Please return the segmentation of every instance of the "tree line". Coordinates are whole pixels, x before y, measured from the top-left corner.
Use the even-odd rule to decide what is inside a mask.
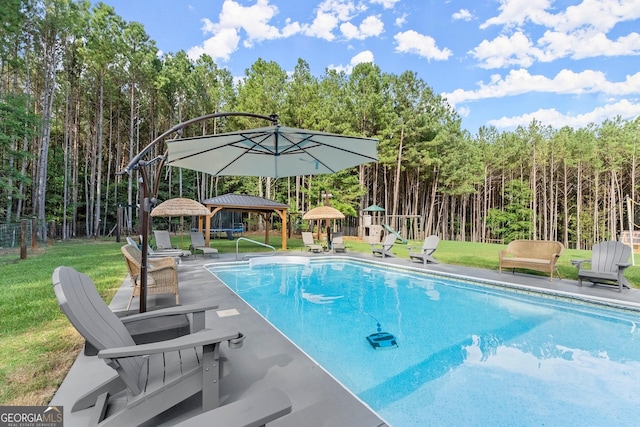
[[[109,5],[69,0],[3,0],[0,9],[0,189],[3,223],[36,216],[43,224],[53,219],[62,225],[63,238],[106,235],[115,223],[117,205],[126,209],[130,228],[136,227],[138,176],[117,173],[154,138],[181,122],[214,112],[247,112],[265,115],[277,114],[282,125],[379,139],[379,162],[324,176],[303,176],[277,179],[215,176],[167,167],[149,172],[158,176],[159,198],[187,197],[199,200],[230,192],[253,194],[288,203],[295,214],[324,203],[323,192],[332,192],[332,205],[353,218],[373,203],[384,207],[395,228],[405,228],[410,217],[421,235],[438,234],[443,238],[476,241],[508,241],[518,238],[559,240],[567,247],[585,248],[598,241],[617,237],[628,221],[623,202],[627,196],[636,199],[638,120],[625,121],[617,117],[579,129],[565,127],[557,130],[537,121],[508,132],[485,126],[474,135],[462,128],[459,114],[416,73],[388,74],[372,63],[359,64],[348,74],[327,68],[322,76],[315,76],[301,57],[290,74],[278,64],[258,58],[239,80],[205,54],[194,61],[183,51],[158,55],[158,49],[141,24],[123,20]],[[202,135],[268,125],[247,117],[222,117],[184,129],[183,136]]]

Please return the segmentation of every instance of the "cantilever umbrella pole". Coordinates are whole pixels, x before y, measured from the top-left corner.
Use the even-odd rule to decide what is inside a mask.
[[[148,249],[148,236],[147,232],[149,224],[149,216],[148,207],[149,203],[148,186],[146,180],[146,173],[144,168],[140,168],[139,171],[141,175],[141,185],[142,189],[141,194],[141,202],[140,207],[142,215],[141,221],[142,235],[141,261],[139,282],[140,292],[139,312],[142,313],[146,312],[147,308],[146,300],[147,292],[147,271]],[[130,280],[135,281],[133,277]]]

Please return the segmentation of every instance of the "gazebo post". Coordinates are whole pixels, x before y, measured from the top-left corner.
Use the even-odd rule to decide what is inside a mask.
[[[287,220],[286,209],[281,211],[277,211],[281,218],[282,222],[282,250],[286,250],[287,248]]]

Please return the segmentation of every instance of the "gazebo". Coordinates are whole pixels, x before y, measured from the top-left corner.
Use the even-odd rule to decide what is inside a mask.
[[[210,216],[204,217],[205,221],[204,227],[206,243],[209,244],[210,240],[211,220],[216,213],[222,210],[227,210],[243,212],[252,212],[257,213],[262,216],[266,224],[269,224],[270,217],[273,212],[277,213],[282,221],[282,250],[286,250],[287,234],[287,212],[289,205],[282,203],[256,196],[236,194],[227,194],[204,200],[201,203],[207,207],[211,212]],[[269,227],[266,227],[265,234],[265,243],[268,244],[269,236]],[[199,228],[203,230],[202,217],[199,218]]]

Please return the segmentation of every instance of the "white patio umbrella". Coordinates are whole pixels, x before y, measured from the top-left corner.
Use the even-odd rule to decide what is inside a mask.
[[[185,126],[218,117],[245,116],[272,121],[273,126],[206,136],[167,141],[167,152],[166,161],[168,165],[204,172],[216,176],[252,176],[277,178],[290,176],[328,174],[365,163],[377,161],[377,140],[373,139],[284,127],[277,124],[277,115],[265,116],[249,113],[220,112],[206,115],[180,123],[158,137],[140,152],[123,171],[129,173],[136,168],[142,172],[143,187],[141,208],[143,212],[150,212],[150,200],[143,166],[159,159],[163,161],[164,157],[160,156],[150,161],[144,161],[142,157],[149,153],[155,144],[161,142],[170,134],[181,131]],[[146,292],[146,249],[143,244],[143,264],[141,273],[141,312],[146,311],[146,303],[142,297]],[[146,221],[147,215],[143,213],[143,239],[146,243]]]
[[[343,169],[378,160],[377,153],[377,140],[274,125],[267,127],[192,138],[179,139],[168,142],[167,164],[208,173],[212,175],[241,176],[279,177],[326,174],[333,173]]]

